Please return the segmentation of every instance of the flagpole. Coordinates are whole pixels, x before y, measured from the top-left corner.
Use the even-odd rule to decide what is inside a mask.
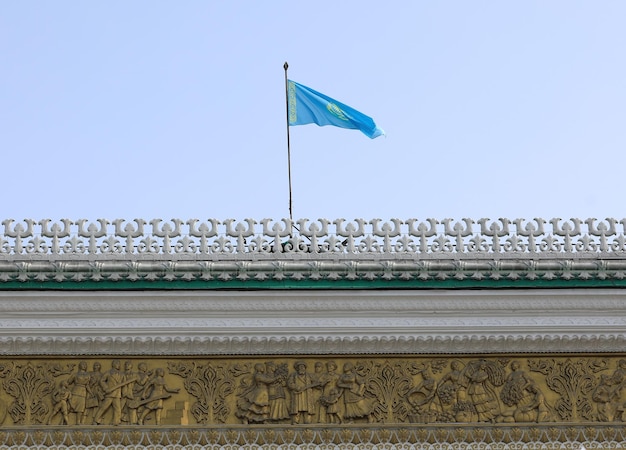
[[[292,200],[292,192],[291,169],[290,142],[289,123],[289,108],[288,77],[287,72],[288,68],[288,64],[286,61],[283,66],[285,73],[285,82],[286,104],[286,114],[287,136],[287,148],[288,170],[289,194],[289,216],[292,223],[293,223]]]

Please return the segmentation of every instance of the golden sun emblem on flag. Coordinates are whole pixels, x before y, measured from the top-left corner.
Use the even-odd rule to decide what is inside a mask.
[[[341,120],[347,121],[349,120],[342,109],[337,106],[336,104],[332,103],[329,102],[326,107],[329,112]]]

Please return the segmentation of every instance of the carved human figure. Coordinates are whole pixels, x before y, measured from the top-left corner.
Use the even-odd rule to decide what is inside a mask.
[[[76,414],[76,423],[80,425],[84,424],[88,413],[87,406],[87,398],[89,394],[90,388],[91,374],[88,372],[87,361],[79,361],[77,372],[67,380],[67,385],[71,387],[70,410]]]
[[[90,373],[90,377],[88,395],[86,402],[86,409],[91,412],[87,414],[93,419],[99,408],[100,404],[104,398],[104,392],[100,383],[101,379],[103,375],[100,362],[94,362],[92,368],[92,372]]]
[[[313,387],[311,391],[313,406],[314,404],[314,413],[311,418],[312,423],[317,423],[321,422],[320,418],[321,408],[320,402],[319,400],[322,394],[322,386],[321,381],[324,375],[324,364],[318,360],[314,365],[314,370],[311,376]]]
[[[132,406],[136,404],[134,401],[134,385],[137,379],[137,375],[133,370],[133,365],[132,361],[125,361],[123,373],[123,384],[121,388],[121,403],[122,415],[121,420],[130,424],[137,424],[138,420],[137,412],[137,408]]]
[[[297,424],[301,423],[305,424],[310,423],[311,417],[314,413],[313,397],[311,391],[314,385],[312,378],[308,373],[306,363],[302,361],[297,361],[294,365],[295,372],[290,375],[287,382],[287,385],[291,393],[291,408],[290,412],[292,417],[292,423]]]
[[[373,410],[374,404],[374,399],[364,397],[365,385],[360,382],[357,376],[355,366],[349,362],[344,364],[343,369],[343,373],[337,381],[337,387],[343,389],[344,407],[344,420],[350,423],[356,419],[366,417],[369,424],[374,422]]]
[[[342,419],[340,414],[339,405],[339,400],[341,395],[341,391],[338,387],[333,387],[325,394],[320,397],[320,401],[321,401],[324,407],[325,416],[324,423],[335,424],[342,424]]]
[[[426,368],[421,372],[423,378],[421,382],[407,393],[407,400],[417,413],[432,413],[438,410],[437,406],[435,402],[437,389],[436,381]]]
[[[615,383],[619,380],[613,376],[605,375],[601,375],[600,381],[598,385],[594,390],[592,394],[592,399],[597,405],[597,417],[599,421],[606,422],[610,422],[614,420],[617,409],[617,400],[619,397],[619,392]]]
[[[254,372],[251,384],[248,389],[242,393],[238,406],[239,409],[238,416],[242,418],[243,423],[262,423],[268,420],[270,416],[269,393],[268,387],[275,379],[266,373],[266,366],[260,362],[254,365]]]
[[[499,379],[502,375],[501,370],[498,370],[494,363],[483,360],[478,361],[466,367],[466,375],[468,379],[467,395],[474,407],[479,422],[495,422],[500,413],[500,405],[494,387],[496,384],[501,385],[503,380]]]
[[[526,388],[530,385],[534,383],[525,371],[521,369],[521,364],[515,360],[510,364],[511,372],[507,377],[503,385],[500,393],[500,397],[504,404],[508,406],[514,406],[519,404],[523,404],[528,402],[531,395]]]
[[[320,379],[319,384],[322,389],[322,393],[319,399],[319,419],[320,423],[341,423],[340,410],[339,412],[338,401],[343,391],[337,387],[337,383],[340,377],[340,376],[337,372],[337,364],[333,361],[326,362],[326,371]],[[334,422],[332,422],[328,414],[333,414],[333,418]],[[329,407],[331,410],[329,413]],[[335,392],[330,392],[334,390]]]
[[[529,401],[525,401],[517,406],[514,416],[515,422],[544,422],[549,419],[551,412],[544,395],[535,383],[531,383],[525,386],[525,390],[529,393]]]
[[[285,387],[288,374],[288,370],[286,364],[281,364],[278,368],[274,362],[266,362],[266,369],[268,377],[271,381],[268,386],[269,416],[269,422],[279,422],[289,418],[290,416],[287,403]]]
[[[441,409],[449,414],[453,414],[459,401],[459,393],[465,387],[461,384],[463,379],[462,374],[463,365],[459,361],[453,360],[450,364],[450,371],[445,374],[439,381],[437,388],[437,395]]]
[[[172,393],[177,393],[181,390],[178,388],[171,388],[167,387],[164,377],[164,368],[156,368],[155,375],[146,385],[143,393],[141,402],[134,401],[143,404],[144,408],[140,417],[139,418],[139,424],[144,424],[147,417],[153,411],[155,415],[155,424],[160,426],[164,404],[164,400],[170,397]]]
[[[622,359],[620,359],[617,364],[617,368],[614,372],[612,376],[613,377],[616,384],[623,383],[626,381],[626,360]]]
[[[121,421],[121,406],[122,388],[124,381],[124,376],[120,369],[121,365],[120,361],[116,359],[111,362],[111,369],[103,374],[100,381],[100,385],[104,393],[104,398],[94,418],[94,422],[97,426],[102,423],[103,417],[110,407],[113,411],[112,425],[119,425]]]
[[[624,387],[626,384],[626,360],[620,359],[617,364],[617,368],[612,375],[614,386],[615,384],[614,393],[614,399],[616,411],[615,420],[624,420],[623,415],[625,409],[626,411],[626,406],[624,402],[624,394],[623,396]]]
[[[70,406],[71,392],[66,381],[61,381],[58,387],[52,394],[53,404],[53,408],[47,424],[50,424],[53,418],[60,412],[62,416],[62,424],[69,425],[69,416]]]
[[[149,380],[152,375],[152,371],[148,371],[148,365],[144,362],[140,362],[138,365],[138,370],[135,374],[135,380],[133,384],[131,384],[132,388],[132,393],[133,399],[141,399],[141,396]],[[132,408],[131,419],[131,424],[138,424],[138,418],[145,406],[141,405],[138,405],[134,408]],[[130,403],[134,406],[138,403],[137,402]]]

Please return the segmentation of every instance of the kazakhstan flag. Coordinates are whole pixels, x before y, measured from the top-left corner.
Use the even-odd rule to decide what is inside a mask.
[[[377,127],[373,119],[348,106],[314,90],[288,79],[288,120],[290,126],[314,123],[320,126],[331,125],[343,128],[358,129],[371,139],[375,138],[384,134],[383,130]]]

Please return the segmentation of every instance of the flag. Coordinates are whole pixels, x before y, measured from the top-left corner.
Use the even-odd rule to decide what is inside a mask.
[[[331,125],[343,128],[357,129],[372,139],[384,134],[383,130],[377,127],[373,119],[348,106],[314,90],[288,79],[288,121],[290,126],[314,123],[320,126]]]

